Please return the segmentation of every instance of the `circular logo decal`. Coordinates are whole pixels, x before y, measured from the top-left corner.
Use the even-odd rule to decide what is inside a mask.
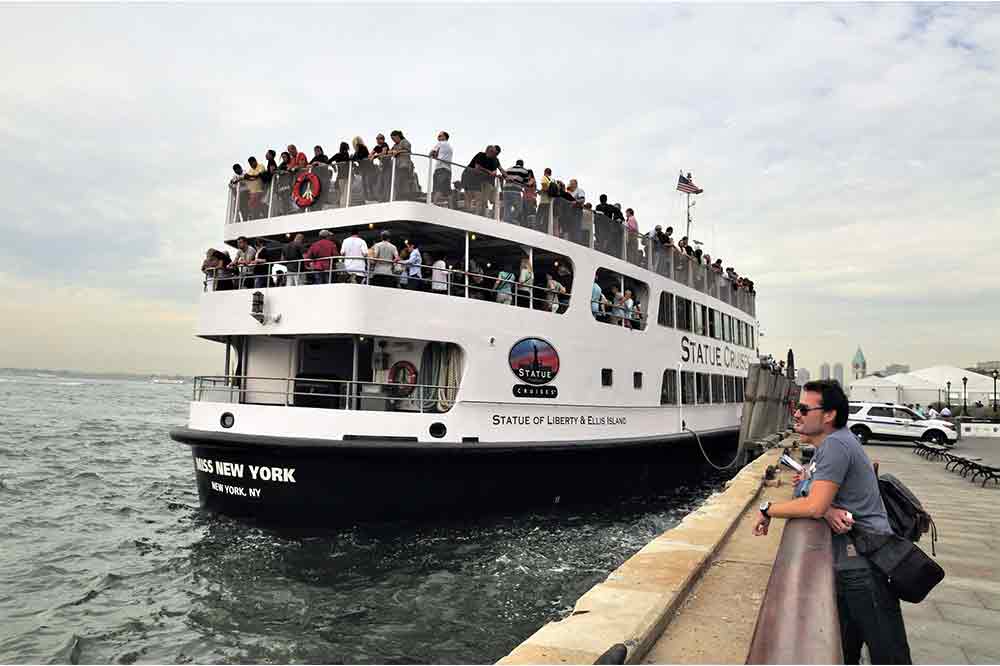
[[[539,338],[525,338],[514,344],[509,353],[509,364],[512,371],[519,380],[532,385],[542,385],[554,380],[559,370],[559,356],[554,347],[548,342]]]

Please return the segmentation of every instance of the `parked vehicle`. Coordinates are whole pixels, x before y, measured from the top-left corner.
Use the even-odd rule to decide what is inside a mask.
[[[946,445],[954,445],[958,438],[958,433],[956,425],[946,420],[925,418],[906,406],[889,402],[850,402],[848,426],[864,445],[870,440],[913,441],[921,440]]]

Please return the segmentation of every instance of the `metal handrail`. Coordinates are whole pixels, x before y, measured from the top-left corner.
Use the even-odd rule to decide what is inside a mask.
[[[248,289],[257,287],[242,287],[242,281],[273,277],[270,267],[305,262],[330,261],[330,266],[327,270],[287,271],[287,273],[298,275],[326,273],[331,276],[335,274],[347,274],[364,275],[365,284],[369,284],[371,276],[379,274],[371,270],[372,265],[380,263],[403,267],[403,274],[390,273],[394,277],[401,277],[406,274],[407,280],[435,283],[434,277],[428,278],[409,275],[405,272],[414,267],[436,271],[448,272],[447,289],[441,290],[451,295],[452,274],[495,281],[500,279],[496,276],[446,267],[442,268],[431,265],[408,263],[404,260],[382,259],[368,256],[358,257],[339,255],[329,256],[279,260],[268,262],[254,262],[237,266],[237,272],[221,276],[216,272],[227,269],[214,268],[208,269],[215,272],[210,278],[207,274],[203,282],[203,291],[209,291],[208,287],[211,281],[235,281],[238,289]],[[512,300],[516,305],[518,298],[518,292],[527,290],[532,294],[531,301],[546,301],[533,295],[538,292],[548,295],[571,297],[568,289],[564,292],[515,280],[511,281]],[[335,261],[366,261],[366,269],[362,272],[342,267],[334,268]],[[467,282],[460,287],[471,291],[488,292],[497,294],[506,292],[494,288],[476,285]],[[252,270],[261,266],[268,267],[267,272],[259,275]],[[244,267],[248,272],[239,271]]]
[[[790,519],[784,530],[759,613],[746,664],[843,664],[842,647],[834,577],[831,532],[825,521],[805,518]]]
[[[363,399],[388,402],[405,401],[417,401],[420,414],[425,412],[425,402],[432,401],[439,404],[443,396],[444,402],[455,404],[459,385],[412,384],[395,382],[381,382],[354,380],[341,380],[305,377],[265,377],[241,375],[220,375],[218,376],[195,376],[192,382],[192,402],[202,402],[205,393],[228,393],[230,403],[235,393],[237,403],[248,394],[283,396],[285,406],[294,406],[294,396],[307,396],[311,398],[326,397],[337,400],[343,399],[347,401]],[[295,382],[306,382],[312,384],[324,384],[334,386],[344,386],[345,390],[341,393],[323,394],[295,390]],[[364,386],[375,386],[392,390],[409,389],[408,395],[388,395],[362,394],[358,389]],[[271,390],[263,388],[245,386],[247,381],[278,382],[285,384],[285,390]],[[433,413],[439,413],[450,410],[451,404],[446,408]],[[439,392],[447,392],[442,396]]]

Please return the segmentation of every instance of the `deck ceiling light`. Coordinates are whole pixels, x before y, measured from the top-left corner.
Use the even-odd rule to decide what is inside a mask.
[[[476,236],[474,233],[470,235],[470,240],[476,240]]]
[[[374,225],[373,223],[369,223],[368,227],[370,228],[368,229],[374,229]]]

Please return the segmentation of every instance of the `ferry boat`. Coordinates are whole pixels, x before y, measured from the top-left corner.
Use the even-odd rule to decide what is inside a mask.
[[[223,236],[229,247],[260,239],[264,261],[235,274],[209,268],[203,283],[197,336],[219,343],[221,375],[195,377],[187,425],[170,430],[172,439],[190,446],[201,503],[208,510],[286,525],[317,525],[461,511],[484,505],[563,501],[609,489],[636,489],[683,444],[736,439],[747,369],[758,356],[754,293],[607,217],[462,166],[414,153],[275,173],[268,182],[242,180],[230,184]],[[385,231],[396,248],[414,247],[405,264],[387,259],[340,256],[289,261],[282,248],[302,233],[307,247],[322,237],[335,240],[342,252],[352,234],[372,248]]]

